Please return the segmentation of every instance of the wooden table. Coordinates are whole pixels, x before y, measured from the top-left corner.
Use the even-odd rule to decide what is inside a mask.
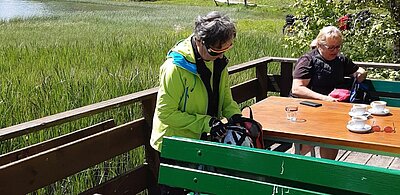
[[[310,107],[299,104],[303,99],[280,97],[272,96],[251,106],[253,110],[254,119],[261,123],[265,132],[265,137],[268,139],[288,141],[298,143],[302,143],[340,149],[353,150],[371,153],[395,156],[400,157],[400,131],[393,133],[378,132],[360,133],[350,132],[346,127],[348,122],[351,118],[348,113],[353,105],[349,103],[331,102],[312,100],[311,101],[322,103],[322,107]],[[386,107],[390,110],[390,114],[385,116],[379,116],[371,115],[366,123],[371,125],[375,120],[375,125],[379,125],[382,129],[386,126],[396,126],[400,125],[400,108],[392,107]],[[285,105],[294,105],[298,106],[297,118],[301,121],[292,122],[286,119]],[[306,122],[301,122],[302,118]]]

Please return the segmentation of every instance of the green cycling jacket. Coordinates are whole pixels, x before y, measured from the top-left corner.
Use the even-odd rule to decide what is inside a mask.
[[[191,42],[191,37],[188,38],[176,44],[169,52],[166,60],[160,69],[160,87],[158,91],[156,107],[153,120],[153,126],[150,143],[153,148],[161,152],[162,136],[176,136],[199,139],[203,132],[210,132],[209,122],[212,116],[207,115],[208,97],[206,88],[197,71],[194,54]],[[235,114],[241,114],[239,106],[232,98],[231,90],[229,85],[227,67],[221,72],[221,78],[219,88],[218,118],[224,117],[229,118]],[[205,64],[213,73],[213,63],[210,62]]]

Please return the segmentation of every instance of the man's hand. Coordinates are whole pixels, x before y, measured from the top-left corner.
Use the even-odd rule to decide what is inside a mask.
[[[222,137],[227,132],[223,123],[219,120],[215,118],[211,118],[211,119],[209,123],[209,124],[211,127],[210,134],[215,137]]]

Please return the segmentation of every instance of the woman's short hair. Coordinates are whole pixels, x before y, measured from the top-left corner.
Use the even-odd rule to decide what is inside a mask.
[[[317,39],[314,39],[310,44],[310,48],[313,49],[315,49],[317,46]]]
[[[204,44],[208,46],[212,46],[220,48],[223,44],[232,39],[236,37],[236,29],[234,24],[229,17],[217,11],[213,11],[204,16],[198,16],[195,22],[194,35],[197,40],[204,42]]]
[[[337,27],[332,26],[328,26],[323,28],[322,28],[319,33],[316,39],[317,43],[317,44],[321,44],[326,45],[326,40],[329,38],[339,39],[341,43],[343,40],[343,36],[341,32]]]

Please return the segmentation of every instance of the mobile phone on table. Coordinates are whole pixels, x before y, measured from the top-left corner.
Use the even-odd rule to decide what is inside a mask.
[[[309,101],[301,101],[300,104],[309,106],[314,107],[319,107],[323,105],[320,103]]]

